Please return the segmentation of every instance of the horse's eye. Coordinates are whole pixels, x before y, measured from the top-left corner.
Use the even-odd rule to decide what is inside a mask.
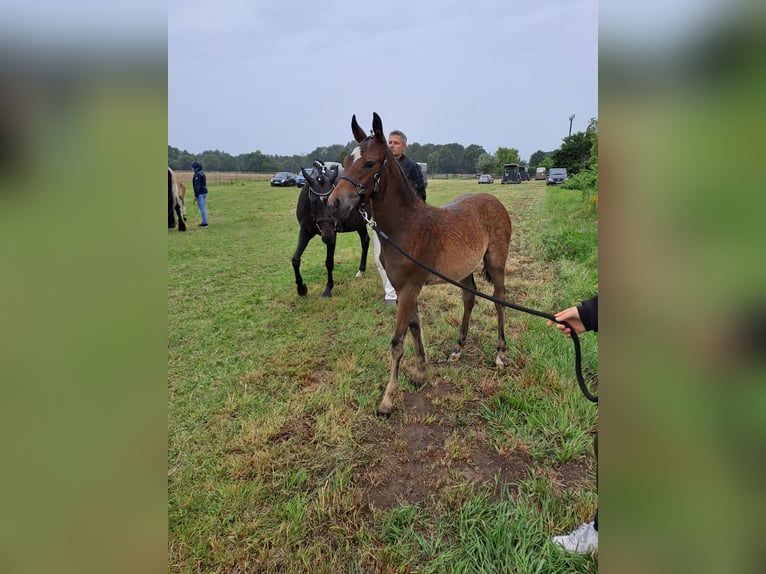
[[[373,160],[368,160],[364,165],[365,168],[370,168],[374,167],[375,163],[375,161]]]

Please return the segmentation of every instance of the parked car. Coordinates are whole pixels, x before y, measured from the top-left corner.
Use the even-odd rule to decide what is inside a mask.
[[[270,183],[271,186],[280,186],[284,187],[296,185],[296,180],[295,175],[289,172],[277,172],[274,177],[271,178]]]
[[[562,183],[568,179],[568,176],[566,168],[553,168],[553,167],[549,169],[548,177],[545,185],[554,185]]]
[[[493,176],[489,174],[481,174],[478,179],[478,184],[491,184],[495,181],[494,180]]]
[[[306,181],[304,176],[302,172],[298,172],[296,176],[295,181],[295,185],[298,187],[302,187]],[[310,167],[307,171],[307,172],[311,173],[311,171]]]
[[[535,180],[544,180],[547,178],[546,175],[546,168],[544,167],[537,167],[536,170],[535,176]]]

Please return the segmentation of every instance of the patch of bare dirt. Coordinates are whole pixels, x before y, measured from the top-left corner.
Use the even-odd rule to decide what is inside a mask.
[[[453,397],[462,393],[452,384],[434,376],[434,382],[415,392],[400,392],[393,415],[370,439],[377,444],[379,454],[365,472],[359,474],[358,483],[369,506],[381,509],[389,509],[400,503],[416,503],[438,493],[443,489],[471,482],[478,486],[489,486],[498,500],[504,486],[513,491],[520,481],[528,477],[533,464],[531,457],[523,452],[499,453],[490,444],[485,434],[484,421],[475,414],[479,404],[468,406],[473,413],[459,421],[450,407]],[[567,487],[589,480],[587,463],[582,460],[551,469],[560,485]]]

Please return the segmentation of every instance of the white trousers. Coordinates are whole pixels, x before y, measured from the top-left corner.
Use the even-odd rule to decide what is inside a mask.
[[[374,258],[378,271],[381,277],[385,293],[384,297],[388,300],[397,300],[397,295],[395,290],[388,278],[384,268],[380,261],[381,248],[379,236],[373,230],[372,233]]]

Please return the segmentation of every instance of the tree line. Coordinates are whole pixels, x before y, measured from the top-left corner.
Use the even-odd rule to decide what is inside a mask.
[[[502,173],[503,165],[514,163],[526,166],[532,171],[538,167],[565,167],[570,174],[576,174],[588,167],[592,152],[597,151],[598,119],[592,118],[585,132],[579,132],[563,138],[561,147],[549,152],[539,150],[532,154],[528,162],[521,161],[517,148],[500,147],[494,154],[488,153],[482,146],[474,144],[465,147],[459,143],[439,144],[421,144],[415,141],[407,146],[406,155],[417,162],[428,163],[428,173],[453,173],[457,174]],[[168,145],[168,166],[175,170],[189,170],[192,162],[199,161],[207,171],[267,173],[281,171],[299,172],[301,167],[309,168],[315,159],[341,162],[358,143],[352,140],[344,145],[321,146],[304,155],[267,155],[258,150],[253,152],[234,156],[220,150],[209,150],[195,155]]]

